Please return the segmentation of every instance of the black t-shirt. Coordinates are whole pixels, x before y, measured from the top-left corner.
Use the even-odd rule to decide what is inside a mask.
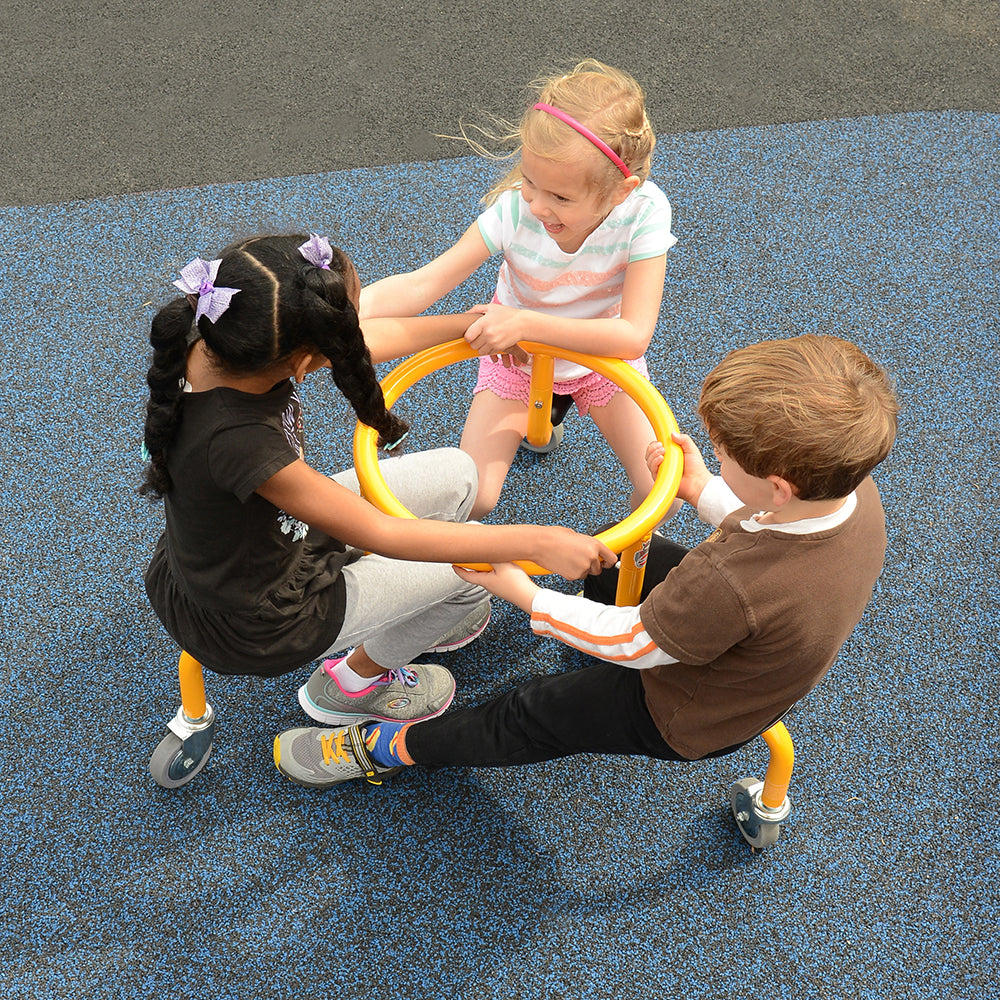
[[[303,455],[302,409],[293,382],[285,380],[263,395],[222,388],[183,395],[181,427],[167,457],[173,487],[165,496],[166,526],[146,573],[146,590],[155,611],[173,639],[206,667],[219,673],[277,675],[311,662],[332,645],[342,626],[346,589],[340,572],[344,564],[358,555],[342,543],[284,513],[254,492],[266,480]]]

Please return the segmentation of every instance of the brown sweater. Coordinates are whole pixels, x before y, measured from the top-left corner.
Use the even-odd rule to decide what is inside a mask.
[[[874,482],[868,478],[857,490],[857,507],[846,521],[833,529],[802,535],[767,530],[748,532],[740,524],[754,513],[746,507],[727,516],[715,534],[692,550],[640,606],[641,622],[656,644],[679,662],[642,671],[647,706],[665,740],[680,754],[692,760],[756,737],[822,679],[861,617],[883,564],[886,547],[884,512]]]

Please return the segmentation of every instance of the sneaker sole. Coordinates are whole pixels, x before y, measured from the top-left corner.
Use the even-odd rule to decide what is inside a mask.
[[[304,684],[298,691],[298,700],[301,708],[310,718],[318,722],[335,726],[347,726],[364,723],[369,721],[402,722],[406,723],[425,721],[443,714],[451,704],[457,691],[454,684],[446,702],[438,709],[425,715],[406,719],[369,713],[335,713],[321,709],[310,700]]]

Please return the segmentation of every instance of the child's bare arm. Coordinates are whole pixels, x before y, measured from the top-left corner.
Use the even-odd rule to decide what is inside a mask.
[[[474,222],[452,247],[427,264],[413,271],[393,275],[363,287],[361,291],[359,314],[362,320],[379,317],[417,316],[470,276],[491,254]]]
[[[475,313],[469,313],[410,317],[384,317],[370,318],[362,321],[362,332],[374,363],[398,359],[432,346],[461,338],[469,327],[479,316]]]
[[[261,485],[255,492],[288,514],[352,546],[397,559],[451,563],[488,562],[492,564],[522,559],[534,562],[570,580],[597,573],[615,563],[616,555],[597,539],[560,526],[467,524],[433,520],[398,518],[387,515],[347,489],[298,460],[280,470]]]

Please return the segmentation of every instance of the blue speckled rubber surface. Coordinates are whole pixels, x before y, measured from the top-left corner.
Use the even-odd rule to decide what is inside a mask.
[[[787,720],[798,752],[791,817],[776,847],[754,856],[727,815],[730,783],[765,769],[766,747],[694,766],[589,756],[509,771],[411,771],[374,790],[360,784],[317,795],[282,780],[271,762],[272,735],[302,720],[294,695],[308,671],[271,681],[208,676],[209,699],[220,716],[215,752],[205,771],[183,791],[163,791],[150,780],[146,763],[177,703],[176,652],[146,604],[140,579],[163,515],[136,496],[148,321],[182,264],[248,231],[295,228],[325,233],[351,253],[366,280],[415,265],[442,249],[470,222],[492,170],[472,158],[0,211],[3,345],[3,713],[2,997],[608,998],[774,996],[932,999],[997,996],[998,848],[997,380],[1000,117],[947,111],[671,136],[659,141],[654,177],[673,201],[678,245],[669,255],[667,292],[649,367],[681,424],[691,430],[699,379],[725,350],[758,339],[815,331],[851,337],[889,369],[904,403],[898,446],[877,475],[889,519],[890,554],[872,606],[829,677]],[[584,528],[626,511],[626,484],[592,425],[572,414],[562,449],[548,458],[520,455],[495,519],[557,521]],[[498,603],[491,626],[474,646],[441,658],[457,675],[461,705],[536,673],[575,667],[575,654],[528,634],[523,615]],[[456,441],[473,372],[463,364],[420,382],[400,403],[416,425],[411,448]],[[314,375],[305,393],[312,463],[332,471],[349,462],[350,423],[327,380]],[[493,283],[485,272],[448,300],[453,309],[488,297]],[[702,528],[685,513],[673,525],[682,542],[696,542]]]

